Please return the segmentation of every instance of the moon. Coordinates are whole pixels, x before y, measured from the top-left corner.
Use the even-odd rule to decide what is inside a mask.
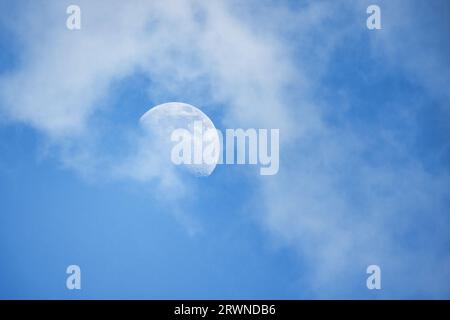
[[[162,152],[166,152],[169,156],[174,143],[170,139],[172,132],[176,129],[184,129],[189,131],[193,140],[197,139],[197,141],[193,141],[193,145],[201,144],[203,151],[208,145],[218,151],[213,156],[212,161],[203,161],[200,163],[182,164],[188,171],[196,176],[208,176],[212,174],[219,160],[219,151],[221,146],[219,135],[213,123],[209,117],[198,108],[189,104],[178,102],[168,102],[151,108],[146,113],[142,115],[139,121],[144,130],[158,140],[162,146]],[[194,129],[198,130],[193,124],[201,122],[203,130],[203,136],[207,136],[206,140],[201,138],[201,136],[194,134]],[[199,150],[192,150],[192,155]]]

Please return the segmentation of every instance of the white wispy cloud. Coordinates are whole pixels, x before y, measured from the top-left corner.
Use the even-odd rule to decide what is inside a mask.
[[[345,110],[338,100],[334,106],[320,98],[301,99],[298,108],[304,108],[310,119],[318,119],[291,143],[283,146],[282,163],[279,176],[261,181],[263,193],[258,199],[265,199],[266,206],[261,208],[264,218],[264,225],[277,239],[298,250],[307,267],[300,278],[307,296],[335,298],[358,297],[364,292],[365,266],[375,263],[385,268],[390,288],[379,295],[386,297],[413,297],[419,295],[427,297],[448,296],[449,254],[444,249],[448,240],[446,232],[449,222],[447,213],[449,174],[443,167],[436,172],[430,172],[416,155],[410,152],[409,141],[379,123],[368,133],[355,127],[337,127],[327,124],[323,117],[337,109]],[[420,86],[433,98],[445,105],[448,82],[439,81],[449,76],[448,65],[440,56],[439,42],[433,42],[434,49],[428,48],[425,58],[421,45],[427,37],[427,30],[415,33],[413,21],[420,15],[413,3],[393,0],[382,7],[384,26],[391,29],[369,38],[364,27],[365,3],[313,3],[302,10],[304,14],[310,10],[314,23],[314,41],[307,42],[305,49],[300,39],[300,47],[318,55],[297,64],[299,72],[311,80],[303,97],[310,97],[323,90],[321,77],[332,67],[331,63],[339,63],[334,51],[343,42],[366,35],[368,41],[373,41],[373,52],[367,52],[388,68],[395,64],[396,71]],[[388,102],[392,106],[391,114],[397,113],[410,120],[415,117],[416,105],[396,105],[398,102]],[[309,21],[297,19],[289,27],[293,30],[307,30],[311,32]],[[413,45],[404,45],[401,38],[405,36],[405,31],[418,37]],[[413,122],[407,127],[410,131],[405,135],[413,140],[418,126]],[[344,19],[346,24],[336,32],[335,29]],[[369,158],[375,154],[378,159],[374,162]],[[302,123],[302,116],[293,120]],[[395,29],[399,22],[402,26],[401,30]],[[317,10],[328,14],[314,14]],[[433,233],[432,240],[425,238]],[[405,22],[405,12],[410,14]]]
[[[76,170],[90,179],[118,177],[157,182],[164,194],[185,194],[184,185],[170,167],[160,162],[157,155],[137,129],[124,134],[127,138],[124,147],[132,153],[118,157],[101,147],[105,132],[91,121],[101,111],[112,94],[112,84],[136,72],[143,74],[155,84],[148,88],[149,99],[165,94],[185,92],[187,96],[197,86],[209,108],[214,104],[226,106],[224,124],[239,126],[279,127],[282,123],[286,128],[290,122],[287,110],[281,106],[280,88],[288,83],[289,66],[280,56],[281,52],[278,44],[269,37],[254,35],[245,22],[235,17],[225,2],[181,1],[174,0],[169,3],[154,1],[137,1],[132,4],[121,1],[79,1],[82,17],[82,30],[68,31],[65,24],[67,2],[49,1],[25,3],[19,9],[17,19],[8,23],[22,48],[19,67],[0,77],[1,113],[11,120],[31,125],[46,137],[45,153],[49,155],[58,154],[63,165]]]

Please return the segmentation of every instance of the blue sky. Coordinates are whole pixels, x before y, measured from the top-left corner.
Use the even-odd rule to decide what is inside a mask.
[[[448,40],[450,7],[446,0],[420,1],[246,1],[173,1],[170,6],[155,2],[78,1],[82,14],[82,30],[66,30],[66,1],[2,1],[0,12],[0,298],[47,298],[204,299],[439,298],[450,298],[449,133],[450,72]],[[138,118],[152,106],[171,101],[182,101],[201,108],[219,128],[280,128],[280,170],[276,176],[260,176],[256,166],[218,166],[210,177],[197,178],[142,157]],[[77,263],[82,269],[82,290],[66,290],[66,266]],[[366,289],[366,266],[377,263],[382,269],[382,290]],[[366,29],[367,5],[376,3],[381,7],[382,30]]]

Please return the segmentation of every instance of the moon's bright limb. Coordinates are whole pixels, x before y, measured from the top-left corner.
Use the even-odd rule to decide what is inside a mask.
[[[150,133],[160,140],[164,145],[169,146],[174,144],[170,142],[171,133],[176,129],[184,129],[189,131],[192,137],[199,137],[194,134],[195,124],[201,122],[204,134],[208,137],[207,141],[194,141],[193,144],[198,143],[202,144],[204,150],[207,144],[212,145],[216,150],[220,150],[220,138],[214,125],[210,118],[199,109],[189,104],[177,102],[170,102],[155,106],[146,112],[140,119],[141,125]],[[219,160],[219,151],[214,156],[213,161],[203,161],[201,163],[183,164],[194,175],[207,176],[213,172]],[[162,149],[167,149],[163,152],[171,152],[166,148]],[[192,154],[197,151],[192,149]]]

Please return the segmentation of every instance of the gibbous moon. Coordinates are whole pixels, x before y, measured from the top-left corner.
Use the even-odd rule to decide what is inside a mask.
[[[165,152],[169,155],[174,144],[171,140],[171,135],[174,130],[179,129],[184,129],[188,131],[193,138],[192,144],[198,146],[200,143],[200,148],[195,148],[191,151],[193,156],[211,146],[217,150],[213,157],[212,161],[203,161],[199,163],[182,164],[189,172],[197,176],[209,176],[214,170],[219,160],[220,138],[214,125],[210,118],[199,109],[189,104],[177,102],[170,102],[155,106],[146,112],[140,119],[141,126],[151,135],[158,140],[163,147],[160,152]],[[198,132],[195,134],[201,122],[203,130],[203,136],[207,136],[207,140],[202,139]]]

